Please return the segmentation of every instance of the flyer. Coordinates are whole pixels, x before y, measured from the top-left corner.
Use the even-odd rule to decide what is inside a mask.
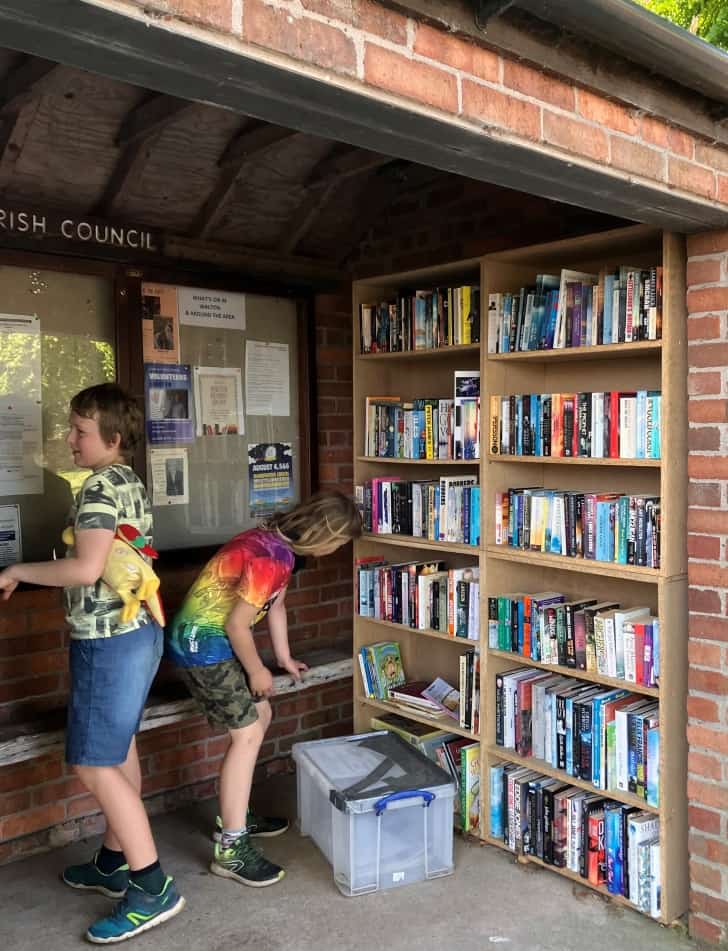
[[[191,367],[185,364],[171,365],[153,363],[145,365],[145,402],[147,426],[147,438],[150,444],[190,442],[194,441],[194,430],[192,416]]]
[[[246,346],[245,372],[246,376],[246,403],[248,415],[264,415],[290,417],[289,344],[248,340]]]
[[[40,319],[34,315],[0,314],[0,442],[0,496],[39,494],[43,493],[41,386],[41,352]]]
[[[173,285],[145,283],[141,285],[142,303],[142,322],[143,358],[146,363],[178,364],[180,357],[177,292],[177,288]]]
[[[292,443],[261,443],[248,445],[249,489],[249,502],[250,518],[260,518],[290,506],[294,500]]]
[[[195,367],[193,371],[196,418],[196,436],[221,435],[243,435],[245,430],[242,391],[241,368]]]
[[[171,448],[167,449],[151,449],[149,454],[153,505],[158,506],[162,505],[189,504],[189,480],[188,451],[184,448]]]
[[[0,568],[22,561],[22,542],[19,504],[0,506]]]
[[[246,323],[245,312],[245,294],[199,288],[181,287],[177,288],[180,324],[213,328],[224,328],[238,330],[245,330]]]

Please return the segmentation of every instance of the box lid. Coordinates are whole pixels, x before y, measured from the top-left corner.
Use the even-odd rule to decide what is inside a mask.
[[[387,730],[348,737],[342,737],[293,745],[293,753],[296,760],[305,759],[315,766],[330,785],[330,801],[339,811],[352,812],[371,811],[380,800],[398,793],[425,791],[452,797],[454,793],[452,778],[446,772],[399,736]],[[417,795],[413,795],[408,803],[405,796],[395,802],[412,806]],[[426,803],[428,797],[420,797],[420,804]]]

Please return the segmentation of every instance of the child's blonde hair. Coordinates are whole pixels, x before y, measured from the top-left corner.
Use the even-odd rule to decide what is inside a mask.
[[[338,541],[344,542],[360,537],[362,530],[361,517],[352,499],[337,490],[325,490],[298,504],[291,511],[274,514],[263,523],[264,528],[278,533],[290,546],[295,553],[302,555],[315,554],[317,550]]]

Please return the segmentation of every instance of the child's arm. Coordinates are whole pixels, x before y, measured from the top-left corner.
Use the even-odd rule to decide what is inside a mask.
[[[284,589],[275,600],[268,612],[268,625],[277,663],[283,669],[290,673],[296,682],[301,679],[301,672],[308,669],[306,664],[296,660],[291,657],[288,638],[287,615],[285,605],[285,599],[286,589]]]
[[[267,697],[272,693],[273,687],[272,673],[263,665],[254,642],[252,627],[259,609],[244,600],[240,600],[229,614],[225,624],[225,629],[231,643],[233,650],[246,672],[251,692],[254,697]]]
[[[114,538],[114,532],[106,529],[77,530],[75,541],[75,551],[73,556],[55,561],[32,563],[19,563],[11,566],[0,572],[0,590],[3,600],[7,600],[20,582],[53,587],[69,587],[94,584],[101,576]]]

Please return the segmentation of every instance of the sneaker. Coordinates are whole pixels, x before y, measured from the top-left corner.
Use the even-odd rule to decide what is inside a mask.
[[[96,863],[98,851],[91,861],[78,865],[74,865],[65,869],[61,876],[63,882],[74,889],[96,891],[110,898],[118,899],[123,897],[127,890],[129,883],[129,864],[124,864],[109,874],[103,873],[98,867]]]
[[[121,942],[155,927],[178,914],[185,906],[185,900],[177,891],[172,877],[167,876],[163,890],[158,895],[148,894],[131,880],[125,895],[109,916],[100,919],[90,926],[85,937],[91,942],[101,944]]]
[[[216,875],[232,879],[253,887],[264,887],[280,881],[286,873],[282,868],[267,860],[253,844],[249,833],[244,833],[228,849],[223,849],[220,843],[216,843],[214,849],[214,859],[210,866],[211,872]]]
[[[248,811],[246,822],[246,830],[252,837],[274,837],[285,833],[289,827],[289,821],[284,818],[255,816]],[[221,842],[223,824],[220,816],[216,816],[216,827],[211,839],[215,842]]]

